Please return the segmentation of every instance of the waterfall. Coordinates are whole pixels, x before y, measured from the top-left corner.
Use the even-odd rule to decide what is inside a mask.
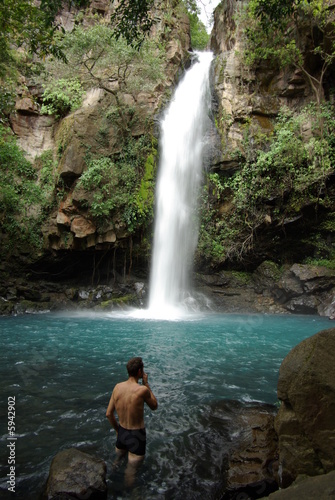
[[[170,317],[173,311],[180,309],[190,295],[190,287],[189,278],[198,237],[197,205],[199,190],[202,178],[204,138],[209,119],[210,98],[209,83],[209,71],[212,58],[212,52],[197,53],[198,61],[186,72],[178,87],[161,123],[160,162],[157,181],[155,225],[153,253],[150,286],[149,311],[160,317]]]

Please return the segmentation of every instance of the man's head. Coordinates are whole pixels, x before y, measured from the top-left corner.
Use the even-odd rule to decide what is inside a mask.
[[[138,371],[141,370],[143,370],[144,365],[141,357],[134,357],[129,360],[127,364],[127,369],[129,376],[135,377],[138,375]]]

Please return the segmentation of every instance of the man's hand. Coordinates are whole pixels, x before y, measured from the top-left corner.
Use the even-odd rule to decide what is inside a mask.
[[[143,385],[148,389],[147,393],[144,397],[144,399],[145,401],[152,410],[156,410],[158,406],[158,404],[156,398],[153,393],[148,383],[148,376],[143,370],[142,382],[143,380]]]
[[[148,383],[148,376],[143,370],[142,382],[143,380],[143,385],[147,385]]]

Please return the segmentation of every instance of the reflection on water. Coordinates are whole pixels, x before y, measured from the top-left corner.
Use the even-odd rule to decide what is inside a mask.
[[[5,431],[7,398],[16,396],[17,468],[17,499],[35,499],[43,490],[52,458],[58,451],[74,446],[105,460],[108,465],[109,498],[214,498],[221,485],[227,449],[234,436],[230,410],[214,411],[218,404],[231,401],[276,403],[276,386],[280,364],[290,349],[304,338],[330,326],[328,319],[309,317],[217,315],[199,315],[180,321],[163,321],[81,313],[81,315],[50,315],[9,318],[0,318],[2,348],[0,356],[1,405]],[[146,409],[145,418],[148,436],[147,458],[139,474],[135,491],[128,493],[123,488],[123,468],[113,474],[110,467],[114,457],[115,434],[104,415],[114,384],[127,377],[125,365],[128,359],[136,354],[143,357],[151,386],[158,399],[159,407],[156,413]],[[0,490],[6,491],[7,457],[6,444],[8,435],[4,433],[1,437],[1,475]]]

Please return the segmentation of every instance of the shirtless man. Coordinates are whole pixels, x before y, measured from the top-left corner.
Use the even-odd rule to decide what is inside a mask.
[[[148,383],[148,376],[144,371],[143,361],[141,357],[136,357],[129,360],[127,364],[127,369],[129,377],[127,381],[119,383],[115,386],[106,412],[106,416],[117,433],[116,450],[118,458],[120,458],[128,453],[128,464],[125,474],[126,481],[129,487],[134,480],[136,469],[144,459],[146,444],[146,432],[144,422],[144,402],[153,410],[156,410],[158,405],[157,401]],[[115,410],[118,416],[119,424],[117,421],[114,414]],[[143,386],[137,382],[142,378]]]

